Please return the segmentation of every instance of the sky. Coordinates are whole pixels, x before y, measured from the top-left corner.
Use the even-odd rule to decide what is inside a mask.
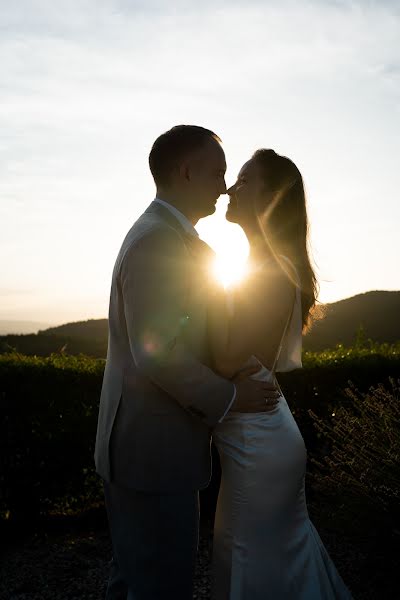
[[[267,147],[292,158],[302,172],[307,192],[312,254],[320,283],[320,301],[331,302],[373,289],[400,290],[399,250],[400,194],[400,5],[397,1],[213,0],[160,1],[110,0],[0,0],[0,309],[0,319],[37,321],[53,324],[107,316],[112,267],[125,234],[154,197],[154,185],[148,167],[148,153],[156,137],[177,123],[193,123],[213,129],[222,139],[228,165],[226,184],[232,185],[241,166],[257,148]],[[227,199],[221,196],[215,215],[199,222],[200,235],[224,257],[238,264],[247,252],[246,241],[240,228],[223,220]]]

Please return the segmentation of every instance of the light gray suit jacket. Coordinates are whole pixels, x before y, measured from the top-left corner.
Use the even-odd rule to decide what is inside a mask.
[[[113,270],[109,311],[109,329],[108,350],[100,401],[95,453],[96,472],[105,480],[136,489],[151,491],[178,491],[201,489],[208,485],[211,475],[210,439],[212,430],[231,402],[234,388],[232,383],[218,376],[211,370],[206,330],[207,287],[202,280],[204,273],[185,243],[188,235],[172,213],[157,202],[153,202],[130,229],[122,245]]]

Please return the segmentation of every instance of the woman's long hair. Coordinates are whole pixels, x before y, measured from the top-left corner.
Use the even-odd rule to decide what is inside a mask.
[[[302,307],[302,314],[303,332],[310,325],[310,316],[315,305],[319,289],[315,273],[311,264],[308,248],[309,225],[307,215],[305,194],[302,176],[294,163],[286,157],[279,155],[270,149],[260,149],[255,152],[252,158],[256,160],[261,168],[267,191],[271,199],[267,206],[258,204],[255,208],[259,223],[264,239],[279,262],[285,267],[279,259],[279,255],[287,256],[295,266],[300,278]]]

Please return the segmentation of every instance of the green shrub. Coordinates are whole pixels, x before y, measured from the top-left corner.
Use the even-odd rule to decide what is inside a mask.
[[[94,449],[99,400],[105,361],[80,355],[53,354],[48,357],[24,356],[17,353],[0,354],[0,409],[1,413],[0,448],[0,520],[25,521],[38,515],[59,511],[65,513],[75,512],[91,503],[98,502],[102,495],[100,478],[94,473]],[[277,375],[305,440],[309,453],[316,459],[329,452],[331,441],[329,437],[319,438],[308,410],[312,408],[328,425],[333,418],[332,413],[352,404],[353,400],[344,393],[350,378],[363,391],[390,377],[400,377],[400,345],[379,345],[354,350],[339,347],[333,351],[320,353],[304,352],[304,369]],[[210,487],[202,493],[203,513],[211,517],[218,488],[218,462],[214,451],[214,475]]]
[[[67,352],[70,355],[76,355],[78,356],[82,354],[97,358],[104,358],[107,353],[107,335],[102,339],[88,339],[63,335],[49,334],[40,333],[38,334],[9,334],[4,336],[0,336],[0,354],[4,353],[17,352],[24,355],[41,356],[46,357],[53,353]]]
[[[321,436],[330,440],[331,449],[328,455],[319,460],[311,457],[313,468],[310,477],[313,487],[321,497],[328,498],[332,508],[331,515],[337,524],[339,518],[358,525],[367,518],[370,526],[374,523],[377,527],[385,524],[400,533],[400,381],[391,378],[388,385],[379,384],[362,393],[353,385],[346,389],[346,395],[350,402],[348,406],[339,406],[330,422],[309,411],[315,426]]]
[[[328,422],[332,419],[332,413],[336,412],[340,406],[351,406],[353,400],[344,392],[351,380],[361,391],[365,392],[372,386],[391,377],[400,377],[400,343],[394,344],[380,344],[370,343],[364,347],[346,348],[340,345],[333,350],[326,350],[322,352],[303,352],[303,369],[287,373],[278,373],[277,377],[290,407],[294,415],[305,440],[308,450],[315,454],[326,452],[329,448],[329,440],[322,441],[318,436],[309,413],[310,409]]]
[[[46,358],[13,354],[0,355],[0,390],[2,423],[0,441],[0,509],[2,517],[17,520],[25,520],[38,514],[56,498],[67,495],[73,497],[82,493],[85,481],[93,470],[93,457],[98,407],[104,365],[104,361],[77,356],[52,355]]]

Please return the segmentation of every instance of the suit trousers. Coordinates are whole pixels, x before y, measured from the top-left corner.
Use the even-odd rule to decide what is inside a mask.
[[[199,491],[172,493],[146,492],[124,487],[103,480],[105,499],[113,550],[110,576],[105,600],[192,600],[194,572],[199,538]]]

